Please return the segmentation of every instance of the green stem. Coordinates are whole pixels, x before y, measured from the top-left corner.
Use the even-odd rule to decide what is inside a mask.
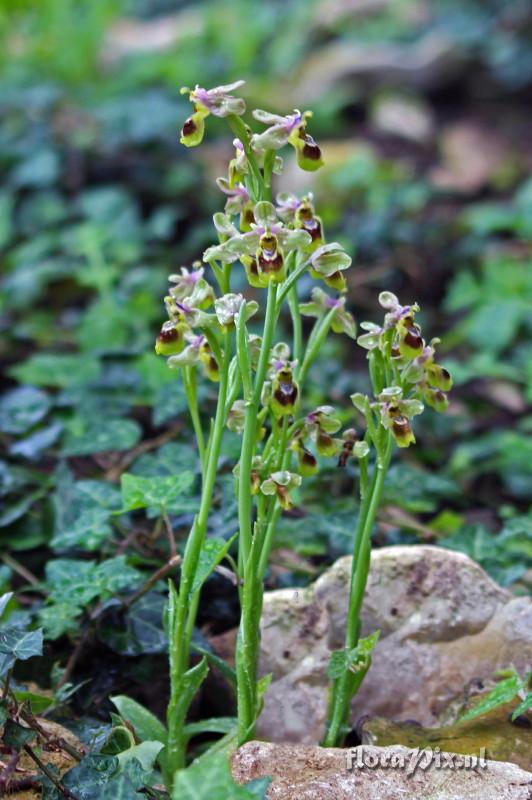
[[[183,372],[185,392],[187,397],[187,402],[192,423],[196,438],[197,445],[203,474],[205,470],[205,442],[199,413],[197,397],[196,372],[196,367],[185,367]]]
[[[288,298],[289,306],[292,320],[293,332],[293,357],[299,364],[301,360],[303,349],[303,338],[301,314],[299,307],[299,301],[296,283],[291,288]]]
[[[250,492],[252,459],[255,452],[258,413],[273,337],[276,315],[276,301],[277,287],[274,282],[270,282],[268,289],[268,295],[262,343],[252,395],[246,399],[246,409],[240,461],[240,467],[238,492],[240,537],[238,542],[242,552],[242,563],[245,567],[251,547],[252,530],[251,525],[252,497]]]
[[[264,194],[264,182],[254,153],[251,147],[248,129],[242,119],[236,115],[229,115],[227,118],[229,124],[236,137],[242,142],[250,170],[249,175],[245,178],[247,188],[251,199],[254,202],[265,199]]]
[[[185,695],[184,688],[189,661],[189,652],[188,645],[196,616],[197,600],[190,595],[205,537],[215,484],[221,443],[225,422],[225,411],[227,396],[229,368],[231,357],[231,333],[226,331],[224,342],[224,349],[220,372],[220,381],[217,407],[209,444],[208,456],[203,481],[200,508],[188,538],[183,558],[179,590],[175,612],[170,631],[170,700],[167,712],[168,736],[166,778],[171,781],[176,770],[184,766],[185,760],[186,738],[183,731],[188,705],[184,700]]]
[[[284,300],[290,292],[292,288],[296,285],[298,280],[308,267],[310,261],[306,260],[299,264],[296,268],[287,278],[282,285],[277,300],[278,312],[280,309]]]
[[[319,354],[319,352],[327,336],[333,319],[337,309],[333,308],[324,316],[314,329],[312,338],[309,342],[306,353],[297,376],[301,386],[306,378],[308,371]]]
[[[357,646],[360,630],[360,612],[368,576],[371,546],[371,535],[381,498],[386,475],[390,462],[393,444],[393,437],[388,433],[385,449],[378,456],[371,483],[361,505],[354,545],[346,626],[345,649],[350,650]],[[323,743],[326,747],[339,746],[343,743],[346,725],[348,721],[351,699],[361,683],[361,679],[357,680],[356,675],[346,670],[341,677],[335,680],[332,687],[328,727]]]
[[[264,178],[264,199],[271,202],[272,200],[272,175],[275,162],[276,152],[273,150],[268,150],[265,155],[263,172]]]
[[[246,410],[239,470],[238,495],[239,517],[239,566],[244,582],[242,593],[241,617],[236,652],[238,722],[239,742],[243,743],[252,733],[257,714],[257,680],[258,628],[257,613],[260,614],[262,592],[256,586],[252,547],[253,543],[252,526],[251,466],[256,447],[257,423],[260,402],[270,354],[276,319],[277,284],[270,282],[268,289],[268,295],[261,349],[252,394],[246,398]]]

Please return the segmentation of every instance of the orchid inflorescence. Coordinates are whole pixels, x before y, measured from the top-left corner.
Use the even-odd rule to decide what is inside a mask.
[[[340,243],[328,241],[311,192],[302,197],[288,192],[272,193],[272,177],[284,168],[279,151],[288,145],[294,148],[298,166],[313,172],[323,164],[321,149],[308,131],[311,113],[295,110],[286,117],[256,109],[251,116],[265,128],[254,133],[241,119],[247,108],[243,99],[232,94],[243,85],[242,81],[212,89],[184,89],[194,107],[181,132],[181,142],[190,148],[201,143],[208,115],[226,118],[234,135],[235,150],[226,174],[215,181],[224,196],[224,210],[213,215],[216,241],[204,251],[201,261],[170,276],[171,286],[165,300],[167,315],[156,342],[156,352],[167,357],[169,368],[181,368],[202,465],[203,484],[200,506],[186,545],[178,594],[171,587],[170,632],[171,700],[168,712],[169,737],[168,762],[172,769],[183,764],[186,738],[182,733],[191,696],[189,691],[195,667],[189,667],[190,637],[197,607],[198,567],[204,546],[225,427],[242,438],[240,458],[233,469],[238,500],[238,558],[236,562],[242,614],[236,653],[239,742],[251,737],[261,704],[257,667],[259,626],[264,576],[278,515],[294,506],[301,482],[318,471],[320,458],[334,458],[341,468],[352,458],[359,462],[361,493],[366,499],[374,490],[368,476],[369,465],[386,470],[394,440],[401,448],[415,442],[410,420],[423,411],[423,403],[444,411],[451,382],[448,372],[435,361],[436,339],[426,345],[416,321],[417,305],[402,306],[391,292],[382,292],[379,299],[386,312],[382,327],[366,322],[357,343],[368,350],[374,397],[352,394],[354,404],[366,420],[366,431],[360,434],[351,426],[341,432],[343,416],[328,405],[305,409],[305,381],[329,331],[356,339],[356,322],[347,308],[345,273],[352,261]],[[205,431],[195,389],[198,368],[206,379],[218,384],[216,413]],[[348,691],[336,697],[329,737],[339,742]],[[285,304],[291,313],[292,343],[274,340]],[[304,303],[298,297],[298,280],[305,274],[317,281]],[[250,293],[233,291],[231,283],[235,270],[241,270],[251,288]],[[263,318],[261,335],[248,331],[248,322]],[[302,316],[312,320],[312,330],[305,342]],[[266,290],[267,302],[262,314],[257,290]],[[362,506],[361,517],[370,529],[373,519]]]

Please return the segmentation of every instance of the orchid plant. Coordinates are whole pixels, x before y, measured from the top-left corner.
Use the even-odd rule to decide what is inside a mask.
[[[435,361],[435,340],[426,346],[415,318],[417,305],[404,306],[388,291],[379,297],[387,312],[382,327],[364,322],[359,344],[367,348],[374,396],[353,395],[352,400],[366,423],[366,433],[359,437],[353,427],[341,432],[341,421],[332,406],[306,407],[305,386],[308,373],[330,331],[356,340],[356,322],[346,307],[346,277],[352,260],[339,243],[327,241],[311,195],[301,198],[286,192],[273,196],[272,175],[282,173],[283,163],[278,151],[291,145],[301,169],[314,171],[323,165],[321,150],[308,131],[311,113],[295,111],[285,117],[255,109],[251,117],[266,128],[256,133],[241,119],[246,110],[244,99],[232,94],[244,81],[213,89],[184,89],[194,106],[181,131],[181,142],[189,148],[201,144],[209,114],[226,119],[233,134],[235,151],[226,175],[216,181],[225,198],[224,211],[213,215],[217,241],[204,252],[202,261],[170,277],[171,286],[165,301],[167,316],[156,342],[156,352],[168,357],[168,367],[181,370],[202,468],[201,501],[184,549],[178,590],[170,581],[169,628],[171,693],[167,716],[168,731],[163,766],[168,787],[176,770],[184,767],[187,738],[186,718],[192,700],[207,672],[206,659],[190,666],[191,642],[203,580],[227,552],[227,547],[206,558],[206,538],[225,426],[241,436],[240,458],[234,469],[238,511],[238,557],[234,565],[240,598],[241,616],[236,651],[238,726],[236,741],[241,744],[253,736],[267,682],[258,675],[259,632],[265,574],[277,522],[283,511],[292,507],[297,486],[318,470],[320,458],[337,458],[341,467],[352,457],[359,461],[361,509],[356,533],[345,648],[331,657],[331,709],[325,743],[342,742],[351,699],[369,666],[372,640],[359,640],[360,610],[369,565],[370,537],[394,443],[403,448],[415,442],[411,421],[428,404],[443,411],[451,378]],[[207,422],[199,407],[197,392],[198,375],[218,385],[214,418]],[[279,320],[286,306],[291,317],[291,342],[278,341]],[[307,273],[317,282],[306,302],[299,301],[298,280]],[[243,270],[251,290],[245,294],[233,291],[234,270]],[[261,335],[249,332],[247,322],[261,318]],[[304,336],[303,316],[314,320],[309,336]]]

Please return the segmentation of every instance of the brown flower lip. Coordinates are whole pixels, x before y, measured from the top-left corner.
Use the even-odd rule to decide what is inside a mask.
[[[183,125],[181,132],[183,136],[189,136],[194,133],[197,129],[196,123],[192,117],[189,117]]]
[[[321,149],[312,138],[307,134],[305,138],[305,144],[303,148],[303,155],[309,159],[318,161],[321,157]]]
[[[162,328],[159,335],[160,342],[168,343],[176,341],[179,337],[179,333],[175,327],[167,328]]]

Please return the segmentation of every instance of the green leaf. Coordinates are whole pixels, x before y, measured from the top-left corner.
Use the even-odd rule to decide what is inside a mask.
[[[99,360],[78,355],[54,354],[39,353],[32,356],[22,364],[11,368],[8,373],[22,383],[40,386],[63,387],[82,385],[92,382],[97,379],[100,371]]]
[[[153,769],[157,758],[164,746],[163,742],[146,740],[137,745],[133,746],[122,752],[117,754],[117,758],[122,769],[130,760],[135,759],[140,763],[143,770],[149,772]]]
[[[142,742],[155,740],[165,744],[167,739],[167,732],[165,727],[159,719],[147,709],[138,702],[124,695],[110,697],[111,702],[115,705],[121,717],[133,727],[138,738]]]
[[[81,615],[83,609],[80,606],[64,602],[66,603],[55,603],[49,606],[44,606],[38,610],[38,616],[39,623],[43,628],[46,640],[54,640],[66,634],[75,632],[78,628],[77,618]]]
[[[135,462],[132,473],[146,477],[165,476],[174,476],[186,471],[191,471],[198,475],[200,468],[200,463],[195,449],[182,442],[171,442],[164,445],[155,452],[142,454]]]
[[[48,562],[45,569],[47,582],[50,587],[49,600],[55,603],[64,604],[70,603],[74,606],[83,607],[97,597],[106,599],[118,592],[139,584],[142,580],[142,574],[128,565],[126,557],[122,555],[107,560],[98,565],[93,561],[80,561],[73,559],[56,559]]]
[[[102,452],[127,450],[135,446],[141,438],[141,428],[135,420],[117,418],[83,421],[80,430],[72,425],[67,430],[62,453],[67,456],[79,456]]]
[[[50,545],[55,549],[60,550],[79,548],[85,550],[96,550],[113,534],[110,522],[113,510],[120,508],[120,493],[116,486],[104,481],[86,480],[75,482],[69,470],[63,464],[57,471],[57,488],[53,498],[55,517],[54,534]]]
[[[45,695],[41,695],[25,690],[15,690],[13,693],[18,703],[22,703],[24,702],[29,703],[32,713],[36,714],[40,714],[47,709],[54,705],[54,699]]]
[[[25,496],[13,503],[6,504],[3,511],[0,514],[0,527],[7,527],[25,515],[28,510],[33,506],[35,502],[41,498],[46,494],[46,490],[40,488],[32,492],[28,492]]]
[[[97,550],[112,534],[112,529],[109,523],[109,512],[98,507],[90,506],[81,510],[72,523],[66,528],[56,531],[50,542],[50,546],[55,550],[70,550],[76,548],[92,551]]]
[[[0,618],[6,609],[9,602],[15,594],[12,592],[8,592],[0,596]]]
[[[257,682],[257,694],[259,702],[264,697],[271,683],[273,677],[273,673],[269,673],[261,677]]]
[[[176,475],[165,477],[144,477],[126,473],[122,475],[121,480],[123,512],[142,508],[155,507],[163,510],[174,509],[178,507],[183,495],[188,496],[194,481],[194,474],[187,470]],[[188,499],[185,503],[185,510],[191,509]]]
[[[360,639],[356,647],[349,650],[344,649],[332,651],[327,671],[328,677],[332,680],[338,679],[347,671],[354,673],[366,673],[370,667],[371,661],[371,655],[380,635],[380,631],[376,631],[367,637]]]
[[[208,671],[208,665],[207,660],[204,656],[199,663],[185,672],[182,678],[182,689],[183,699],[182,701],[186,706],[188,708],[202,683],[206,678]]]
[[[22,386],[5,393],[0,399],[0,431],[11,434],[19,434],[24,433],[45,417],[51,406],[51,400],[46,393],[32,386]]]
[[[185,734],[190,737],[205,733],[221,733],[226,734],[233,731],[238,722],[237,717],[221,717],[203,720],[185,725],[184,730]]]
[[[41,456],[43,452],[57,442],[63,430],[63,423],[52,423],[52,424],[36,431],[36,432],[27,437],[12,444],[9,448],[9,454],[20,456],[28,460],[35,461]]]
[[[532,707],[532,691],[529,691],[523,700],[512,713],[512,720],[514,720],[519,716],[524,714],[529,711]]]
[[[243,786],[236,783],[232,777],[227,756],[220,754],[193,764],[185,770],[178,771],[175,776],[172,794],[172,800],[249,800],[253,798],[265,798],[267,789],[271,781],[270,777],[251,782],[253,785]]]
[[[194,595],[201,587],[205,581],[215,568],[226,556],[237,535],[236,533],[232,538],[226,541],[218,538],[212,538],[206,539],[202,547],[199,558],[193,583],[190,592],[190,596]]]
[[[86,757],[62,777],[62,784],[79,800],[139,800],[143,795],[139,795],[139,791],[150,779],[150,773],[145,772],[138,760],[133,758],[121,768],[118,757],[98,754]],[[64,800],[63,795],[57,790],[53,784],[45,779],[43,783],[43,793],[42,800]]]
[[[460,717],[460,721],[467,721],[487,713],[501,705],[508,703],[519,693],[523,687],[523,682],[518,674],[515,672],[511,676],[503,680],[499,681],[495,688],[479,701],[475,707],[466,712]]]
[[[25,629],[17,626],[9,626],[0,631],[0,653],[12,656],[18,660],[26,660],[35,656],[42,655],[43,639],[43,633],[42,629],[31,631]]]
[[[36,736],[36,731],[32,729],[21,725],[17,723],[12,719],[8,719],[5,724],[3,735],[3,742],[7,747],[11,747],[18,751],[19,750]]]
[[[98,627],[98,638],[113,650],[121,655],[132,656],[167,652],[168,646],[168,640],[163,624],[163,615],[167,600],[157,591],[151,591],[135,602],[124,615],[105,617]]]

